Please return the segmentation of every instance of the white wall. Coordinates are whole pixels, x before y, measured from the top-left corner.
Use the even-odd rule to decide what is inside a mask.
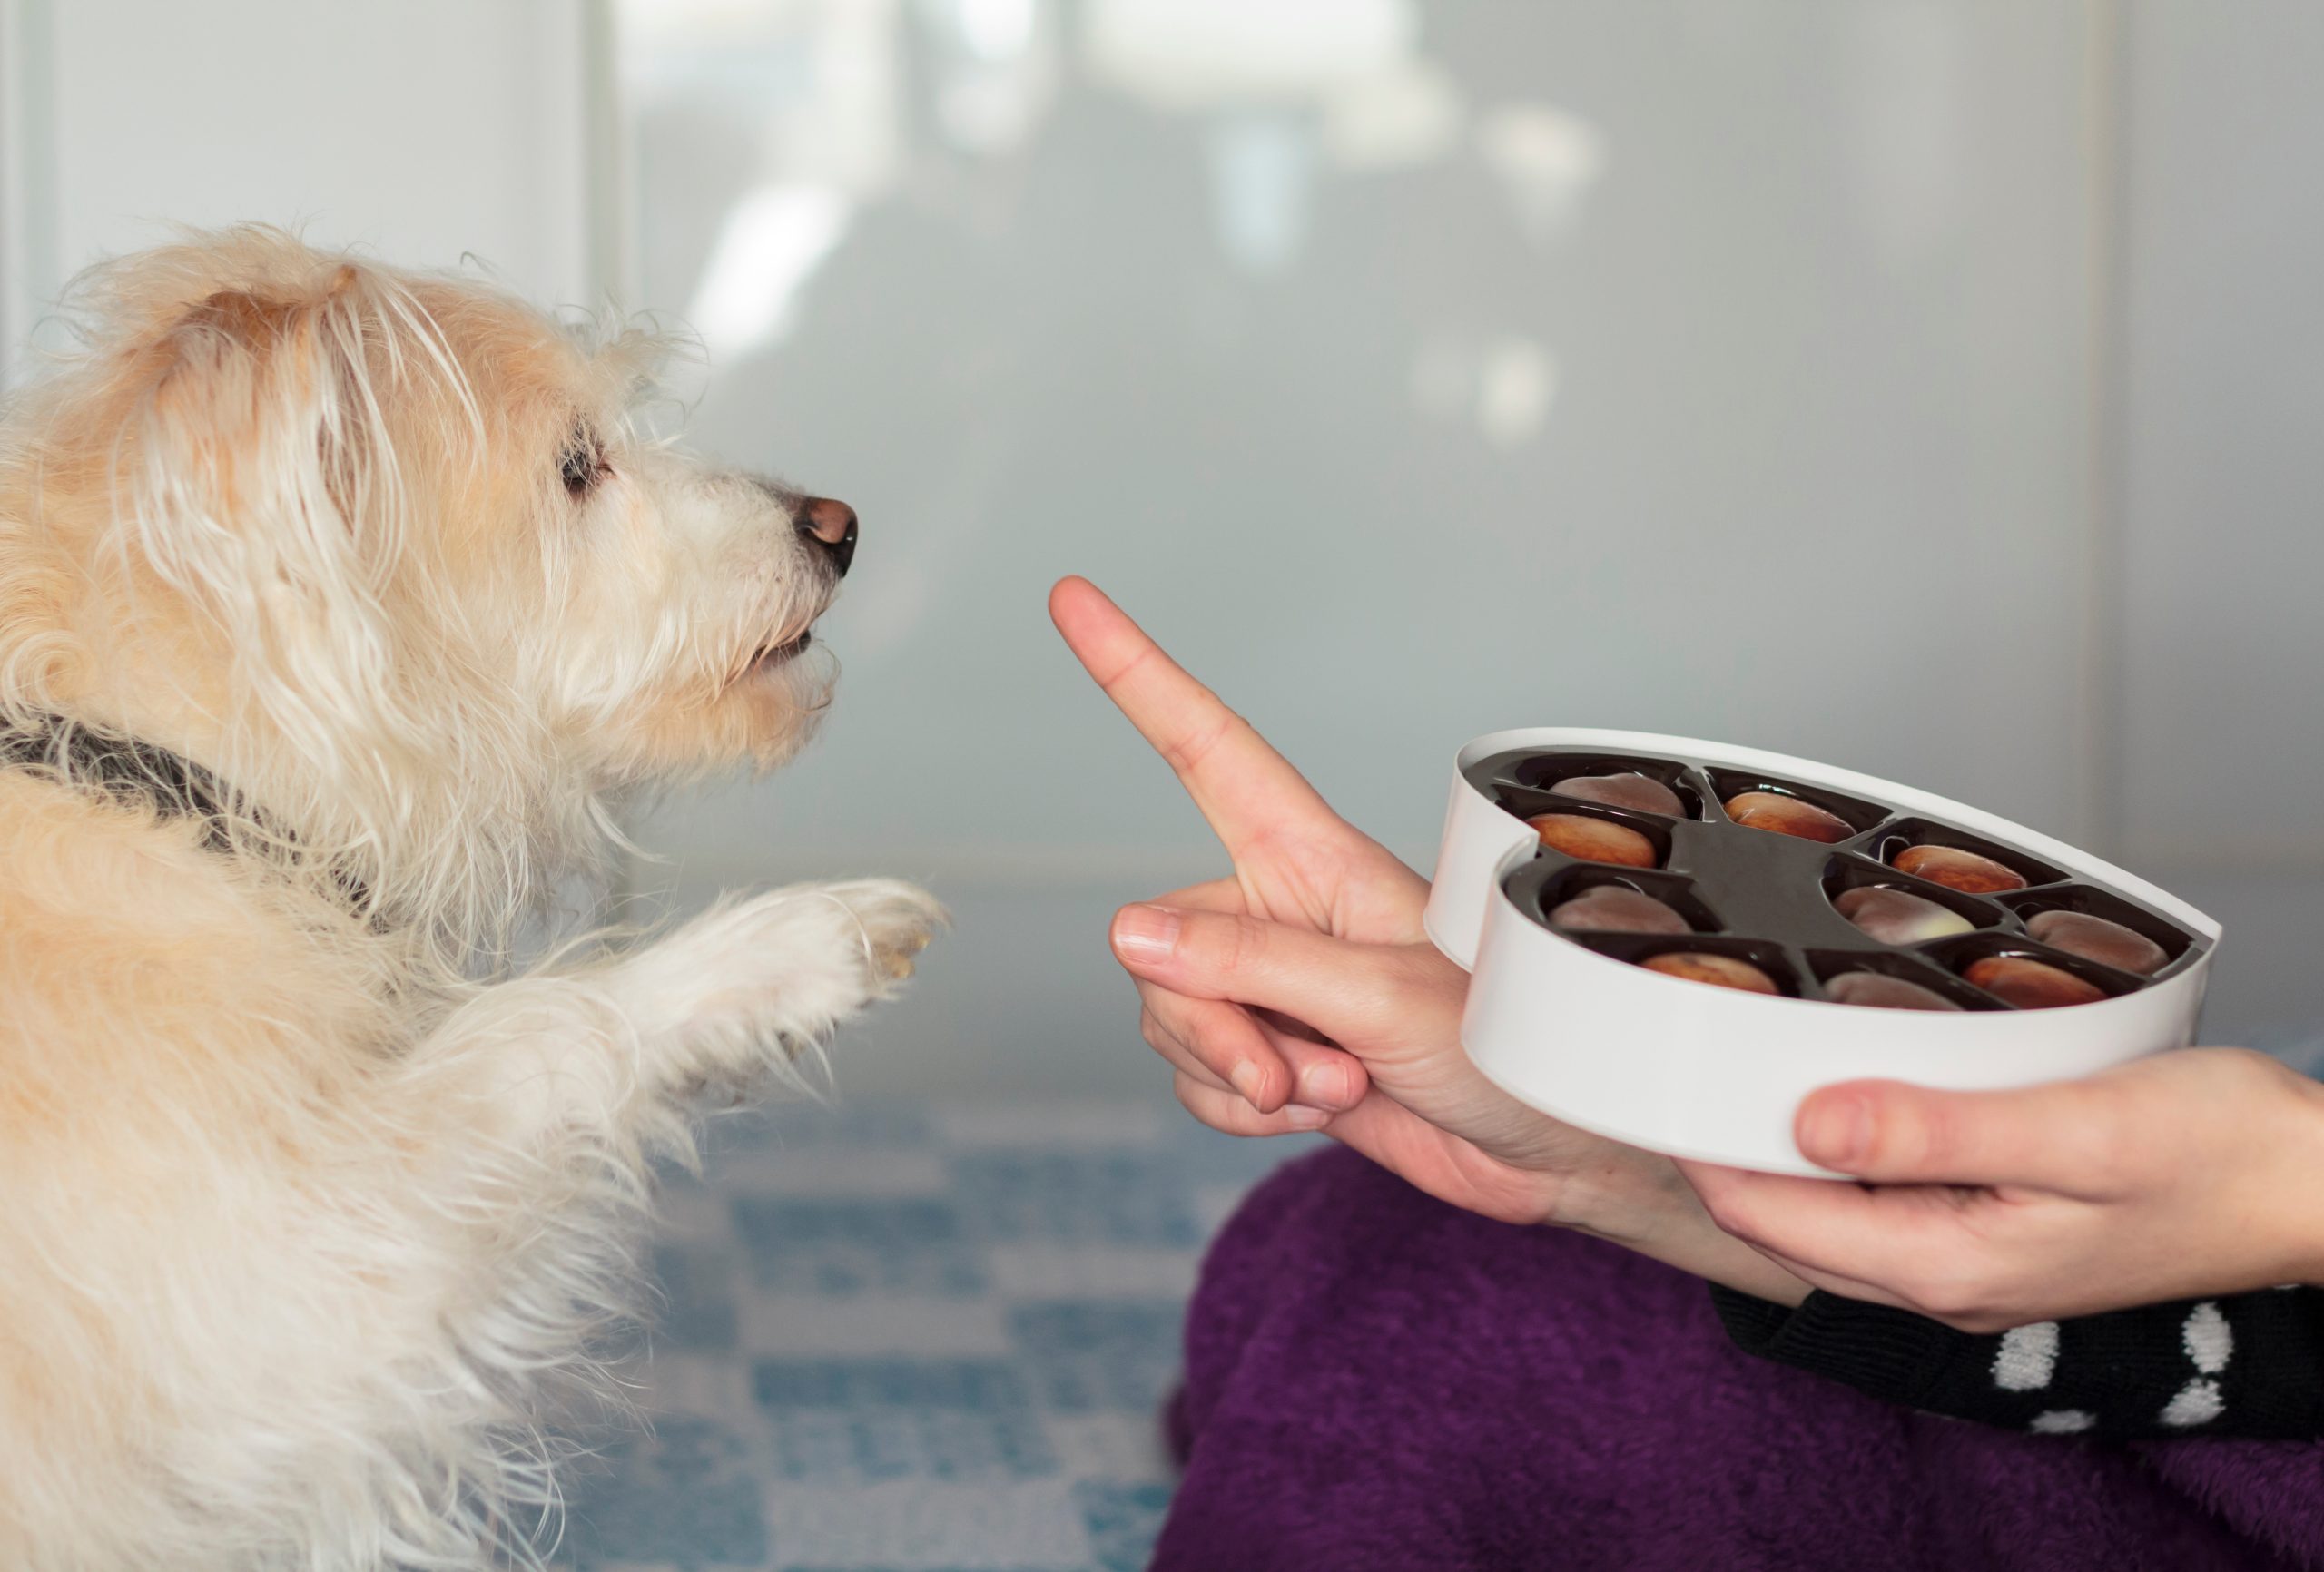
[[[649,302],[709,316],[714,359],[693,430],[710,447],[855,501],[866,523],[855,579],[828,629],[848,673],[822,746],[777,781],[722,800],[679,802],[645,828],[689,899],[720,883],[838,866],[923,872],[961,909],[921,990],[847,1065],[856,1085],[1103,1084],[1151,1076],[1101,937],[1112,904],[1215,872],[1216,854],[1173,782],[1063,655],[1039,610],[1048,582],[1074,569],[1107,583],[1364,824],[1418,860],[1431,854],[1453,748],[1472,732],[1518,723],[1609,723],[1751,741],[1918,781],[2073,835],[2087,828],[2092,793],[2090,501],[2093,36],[2078,6],[1917,3],[1737,8],[1688,4],[1314,5],[1136,0],[1063,6],[819,4],[633,10],[627,66]],[[828,245],[804,271],[755,238],[757,212],[813,215]],[[781,290],[753,318],[733,278]]]
[[[2175,0],[2139,0],[2126,10],[2122,62],[2122,307],[2114,462],[2121,535],[2121,828],[2123,856],[2162,871],[2230,923],[2209,1017],[2223,1034],[2288,1047],[2308,1041],[2307,1063],[2324,1066],[2324,988],[2318,987],[2316,957],[2324,948],[2324,318],[2315,298],[2324,270],[2324,13],[2307,5],[2200,5]]]
[[[1210,871],[1216,854],[1176,789],[1053,644],[1039,600],[1056,573],[1094,573],[1284,745],[1352,815],[1418,860],[1431,851],[1451,749],[1473,731],[1527,721],[1603,722],[1745,739],[1906,777],[2105,846],[2211,904],[2231,927],[2213,1017],[2228,1034],[2289,1039],[2324,1011],[2308,981],[2323,892],[2314,435],[2324,417],[2324,322],[2307,298],[2320,269],[2324,28],[2307,9],[2133,0],[1837,0],[1771,8],[1669,0],[431,0],[379,6],[290,0],[0,0],[0,327],[11,346],[73,268],[184,222],[268,218],[426,263],[477,253],[544,300],[584,300],[620,280],[631,303],[694,317],[712,351],[692,429],[702,446],[851,498],[866,517],[861,566],[828,630],[848,673],[821,750],[773,782],[674,804],[642,827],[664,861],[640,873],[688,902],[724,884],[872,868],[928,877],[960,912],[918,992],[847,1050],[852,1088],[1114,1088],[1156,1085],[1100,938],[1113,904]]]
[[[551,301],[590,301],[603,283],[606,213],[590,189],[592,116],[600,113],[587,0],[399,0],[393,5],[318,4],[313,0],[210,0],[182,5],[138,0],[6,0],[0,4],[0,98],[6,111],[0,140],[0,310],[11,354],[65,277],[98,257],[162,239],[170,223],[212,225],[250,219],[304,226],[318,241],[366,244],[395,260],[450,266],[470,252],[524,289]]]
[[[2292,860],[2324,874],[2324,186],[2318,175],[2324,141],[2324,8],[2268,5],[2196,6],[2151,0],[2133,8],[2128,36],[2122,437],[2126,604],[2124,833],[2131,854],[2180,864],[2253,866]]]

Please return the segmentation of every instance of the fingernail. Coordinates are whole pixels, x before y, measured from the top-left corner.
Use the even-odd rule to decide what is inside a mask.
[[[1181,925],[1179,914],[1168,909],[1151,905],[1131,905],[1117,914],[1111,935],[1114,949],[1124,960],[1161,961],[1173,953]]]
[[[1343,1110],[1352,1102],[1352,1077],[1346,1065],[1333,1063],[1319,1063],[1307,1066],[1299,1074],[1295,1094],[1297,1101],[1317,1109],[1330,1111]]]
[[[1858,1161],[1868,1148],[1872,1134],[1871,1110],[1864,1098],[1852,1096],[1823,1099],[1811,1105],[1801,1119],[1798,1138],[1803,1155],[1827,1166],[1846,1167]]]
[[[1334,1115],[1325,1110],[1295,1105],[1287,1106],[1283,1112],[1285,1120],[1294,1129],[1309,1130],[1320,1128]]]
[[[1236,1091],[1246,1101],[1256,1108],[1259,1104],[1263,1078],[1261,1069],[1256,1063],[1246,1060],[1236,1066],[1229,1075],[1229,1080]]]

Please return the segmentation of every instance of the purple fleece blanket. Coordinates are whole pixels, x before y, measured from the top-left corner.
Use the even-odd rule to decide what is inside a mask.
[[[1153,1565],[1163,1572],[1427,1572],[1515,1568],[1929,1569],[2324,1568],[2324,1445],[2192,1440],[2123,1447],[2005,1433],[1903,1410],[1738,1352],[1728,1343],[1699,1282],[1623,1251],[1574,1235],[1492,1223],[1433,1202],[1354,1154],[1335,1149],[1286,1166],[1252,1195],[1212,1250],[1188,1320],[1187,1385],[1171,1415],[1186,1470]]]

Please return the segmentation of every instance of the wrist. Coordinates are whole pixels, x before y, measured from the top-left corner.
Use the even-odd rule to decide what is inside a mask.
[[[1626,1147],[1615,1147],[1601,1160],[1571,1176],[1547,1222],[1600,1238],[1704,1280],[1783,1306],[1797,1306],[1809,1293],[1811,1286],[1752,1246],[1719,1229],[1675,1164],[1667,1158]]]
[[[1691,1190],[1670,1160],[1647,1152],[1610,1145],[1600,1156],[1565,1176],[1547,1223],[1597,1237],[1635,1250],[1669,1230],[1695,1202]]]

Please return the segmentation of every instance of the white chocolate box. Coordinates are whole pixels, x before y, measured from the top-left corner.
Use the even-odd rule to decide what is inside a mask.
[[[1794,1111],[1810,1091],[1837,1082],[1877,1076],[1953,1089],[2000,1089],[2076,1076],[2191,1041],[2221,926],[2178,898],[2061,841],[1934,794],[1806,760],[1690,739],[1620,731],[1540,727],[1488,733],[1461,750],[1424,927],[1439,950],[1473,973],[1462,1032],[1468,1053],[1488,1077],[1527,1104],[1579,1126],[1654,1151],[1774,1172],[1831,1177],[1799,1155],[1792,1135]],[[1974,935],[1909,948],[1839,941],[1817,928],[1818,948],[1727,921],[1717,903],[1685,902],[1716,925],[1703,941],[1654,940],[1648,947],[1765,951],[1795,997],[1765,997],[1663,976],[1547,928],[1541,916],[1542,878],[1633,883],[1633,870],[1590,863],[1543,870],[1538,835],[1516,811],[1571,811],[1495,765],[1533,750],[1577,755],[1542,767],[1618,768],[1631,761],[1667,765],[1692,813],[1681,821],[1582,803],[1579,811],[1646,829],[1660,840],[1670,870],[1634,879],[1672,889],[1695,877],[1689,856],[1719,857],[1710,832],[1772,842],[1792,839],[1730,825],[1718,803],[1733,790],[1769,784],[1842,810],[1859,833],[1837,846],[1797,841],[1777,860],[1830,859],[1815,899],[1838,881],[1918,886],[1877,866],[1901,840],[1932,839],[1995,851],[2034,880],[2029,889],[1953,905],[1991,904],[2004,910]],[[1819,966],[1886,954],[1874,968],[1915,977],[1970,951],[2060,958],[2024,938],[2014,912],[2058,905],[2136,919],[2157,938],[2177,929],[2173,958],[2142,987],[2115,973],[2114,997],[2057,1008],[2017,1010],[1987,1001],[1957,1013],[1866,1008],[1820,999]],[[1956,980],[1955,997],[1984,997]],[[2102,981],[2105,968],[2073,968]]]

